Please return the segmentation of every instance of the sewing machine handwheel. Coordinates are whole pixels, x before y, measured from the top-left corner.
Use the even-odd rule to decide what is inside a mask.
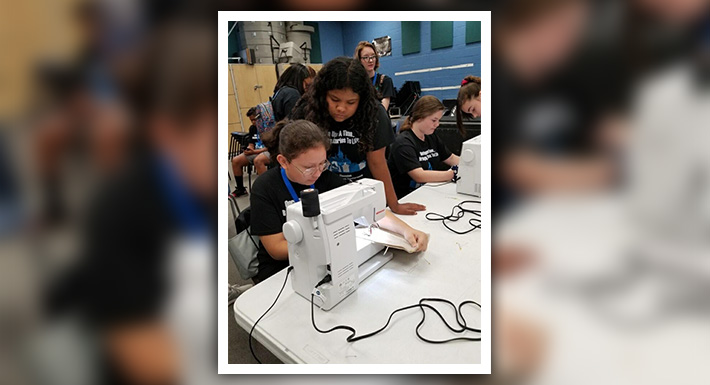
[[[286,240],[290,243],[295,244],[299,242],[303,239],[303,232],[300,226],[297,222],[293,221],[289,221],[285,223],[282,228],[284,236]]]
[[[473,151],[469,149],[467,149],[462,152],[461,159],[462,160],[467,163],[471,162],[475,159],[475,155]]]

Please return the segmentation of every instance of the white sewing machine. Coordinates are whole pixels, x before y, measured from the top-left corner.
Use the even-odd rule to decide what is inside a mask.
[[[287,221],[283,226],[283,232],[288,244],[289,263],[293,268],[292,288],[299,294],[310,301],[316,285],[328,274],[332,277],[331,281],[320,286],[317,294],[314,298],[314,303],[324,310],[329,310],[358,288],[360,283],[392,258],[392,252],[385,255],[380,252],[384,246],[356,236],[355,220],[364,220],[371,225],[385,216],[386,203],[383,182],[376,180],[365,178],[336,189],[318,195],[319,210],[313,210],[313,200],[304,199],[303,194],[300,202],[290,205],[287,209]],[[357,229],[357,231],[369,231],[366,229]]]
[[[462,145],[462,149],[459,163],[458,176],[460,178],[457,182],[457,193],[472,195],[481,196],[481,137],[480,135],[466,141]]]

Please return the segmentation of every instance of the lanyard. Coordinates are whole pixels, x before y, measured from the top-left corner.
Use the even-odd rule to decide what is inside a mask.
[[[374,77],[373,76],[373,80],[372,82],[373,86],[376,86],[376,81],[379,75],[379,73],[376,73]]]
[[[204,234],[208,229],[206,214],[195,196],[191,194],[180,179],[173,165],[166,159],[162,157],[156,157],[154,160],[154,169],[166,202],[172,214],[178,222],[181,229],[191,234]]]
[[[280,170],[282,178],[294,202],[299,202],[299,199],[289,179],[287,178],[285,170],[282,167]],[[311,188],[315,188],[314,185],[310,185]]]

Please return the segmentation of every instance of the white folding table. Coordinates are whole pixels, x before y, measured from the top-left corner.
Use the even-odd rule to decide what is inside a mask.
[[[464,300],[473,300],[480,303],[481,291],[481,232],[477,229],[462,236],[447,230],[440,221],[428,221],[424,213],[433,212],[448,215],[454,206],[465,200],[480,200],[475,197],[456,193],[455,183],[424,185],[401,201],[425,204],[428,209],[413,216],[398,216],[412,226],[430,234],[428,251],[411,255],[399,250],[394,250],[394,258],[362,283],[356,291],[329,311],[315,310],[316,323],[320,329],[327,329],[340,324],[353,326],[360,335],[381,328],[395,309],[417,303],[421,298],[434,297],[448,299],[457,305]],[[417,308],[397,313],[387,329],[375,336],[352,343],[345,341],[350,332],[338,330],[328,334],[317,333],[311,323],[311,302],[292,291],[290,277],[277,303],[255,328],[253,336],[284,363],[425,364],[477,364],[481,362],[481,342],[459,341],[443,344],[429,344],[417,338],[415,331],[423,312]],[[273,302],[283,284],[286,273],[285,269],[240,295],[234,304],[235,321],[247,331]],[[445,339],[460,336],[449,331],[432,311],[428,310],[425,323],[421,329],[422,335],[432,339]],[[473,305],[465,305],[462,311],[469,326],[480,328],[481,312]],[[436,304],[449,323],[457,327],[452,308]],[[468,214],[463,219],[449,225],[455,229],[464,230],[470,227],[467,220],[474,215]],[[480,209],[480,204],[465,204],[466,208]],[[476,333],[468,332],[464,336],[481,337]]]

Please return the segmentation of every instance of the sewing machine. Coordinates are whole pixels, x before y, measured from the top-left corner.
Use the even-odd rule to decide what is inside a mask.
[[[292,288],[299,294],[310,301],[314,293],[314,303],[324,310],[329,310],[358,288],[360,283],[392,258],[392,253],[379,253],[384,247],[361,237],[356,236],[356,232],[372,231],[367,228],[355,229],[354,221],[367,222],[371,226],[378,220],[384,217],[386,204],[384,186],[381,181],[365,178],[336,189],[320,194],[306,190],[302,192],[300,201],[287,207],[287,221],[283,226],[283,232],[288,244],[289,263],[293,267],[292,278]],[[317,284],[327,276],[331,275],[331,281],[320,285],[318,290],[314,290]]]
[[[457,193],[472,195],[481,196],[481,137],[480,135],[466,141],[462,145],[462,149],[459,164],[457,187]]]

